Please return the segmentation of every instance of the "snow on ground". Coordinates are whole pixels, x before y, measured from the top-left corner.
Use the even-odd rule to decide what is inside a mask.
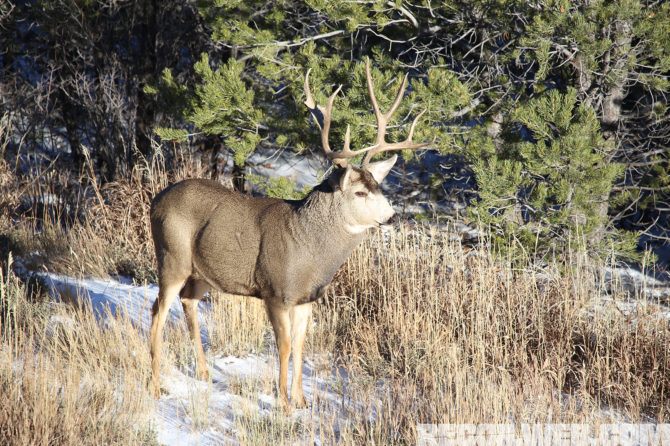
[[[208,354],[210,377],[208,382],[198,380],[193,377],[193,370],[185,370],[174,367],[162,376],[162,383],[167,392],[156,403],[154,412],[151,416],[151,423],[161,444],[182,445],[234,444],[236,435],[236,419],[252,413],[261,416],[268,416],[275,411],[274,381],[277,371],[276,355],[270,351],[263,354],[247,356],[243,358]],[[148,333],[151,322],[150,309],[158,293],[156,285],[138,286],[109,279],[76,279],[52,273],[40,274],[55,299],[90,301],[91,307],[102,324],[109,316],[123,310],[142,333]],[[303,420],[319,416],[319,412],[326,410],[342,422],[341,409],[347,377],[345,373],[317,366],[307,357],[303,369],[303,382],[306,398],[310,401],[319,401],[318,408],[314,404],[312,409],[295,410],[290,417]],[[207,349],[207,319],[204,315],[209,309],[208,302],[201,302],[199,314],[202,328],[203,341]],[[177,299],[170,309],[168,323],[181,323],[183,314]],[[245,390],[240,391],[245,382],[252,385]]]
[[[239,432],[239,422],[249,416],[269,419],[278,413],[274,391],[277,368],[276,354],[271,350],[262,354],[250,355],[243,358],[208,354],[210,382],[195,380],[192,367],[174,367],[162,376],[162,382],[168,393],[157,401],[150,420],[159,442],[166,445],[191,445],[236,444]],[[142,333],[148,333],[151,321],[150,309],[159,289],[154,285],[138,286],[109,279],[77,279],[50,273],[39,274],[49,287],[54,298],[88,300],[101,323],[105,323],[109,315],[123,310]],[[330,427],[336,431],[344,424],[349,423],[347,410],[363,408],[362,402],[352,401],[347,389],[348,377],[344,371],[333,369],[317,355],[307,355],[303,369],[303,382],[307,401],[318,402],[308,409],[294,411],[289,420],[306,421],[324,418],[339,424]],[[629,300],[620,301],[604,294],[594,299],[594,308],[601,312],[615,305],[618,310],[632,315],[650,305],[661,308],[658,316],[670,319],[670,313],[665,306],[653,301],[660,289],[665,288],[667,284],[630,269],[606,270],[605,281],[623,282],[624,287],[636,291]],[[203,340],[207,349],[207,328],[209,303],[201,302],[199,314]],[[182,324],[183,312],[176,299],[168,314],[168,324]],[[604,418],[624,419],[620,414],[610,413],[603,409]],[[318,432],[311,431],[312,443],[318,444]]]
[[[135,325],[139,328],[148,332],[151,322],[150,309],[158,293],[158,288],[155,284],[144,287],[140,287],[110,279],[98,279],[94,278],[76,279],[67,276],[51,273],[40,274],[48,287],[53,298],[66,300],[71,299],[80,299],[85,298],[90,301],[92,309],[99,319],[105,319],[107,310],[116,315],[120,310],[124,310]],[[183,317],[183,312],[180,306],[174,304],[169,311],[168,320],[178,320]]]
[[[662,320],[670,320],[670,282],[656,278],[652,274],[647,274],[631,267],[620,267],[616,268],[603,268],[602,277],[605,293],[593,297],[588,311],[592,314],[604,315],[613,310],[627,317],[631,322],[641,315],[648,317],[652,315]]]
[[[670,282],[664,280],[660,280],[652,276],[630,267],[621,267],[617,268],[604,268],[604,280],[608,289],[618,286],[624,289],[632,295],[636,295],[647,299],[660,301],[662,303],[670,303]]]
[[[329,166],[322,157],[317,157],[310,154],[305,154],[298,156],[293,152],[285,150],[258,149],[249,158],[247,162],[250,166],[250,172],[269,178],[286,177],[292,180],[300,188],[308,187],[311,188],[319,184],[322,179],[324,173],[328,170]],[[232,160],[229,167],[232,169]]]

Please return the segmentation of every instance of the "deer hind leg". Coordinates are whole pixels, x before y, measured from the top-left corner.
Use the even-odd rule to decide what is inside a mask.
[[[307,407],[307,403],[304,396],[302,382],[302,359],[303,347],[312,312],[312,303],[308,303],[296,306],[291,311],[291,332],[292,344],[293,366],[293,374],[291,386],[291,399],[294,407],[299,408]]]
[[[190,337],[193,343],[196,354],[196,378],[203,380],[208,380],[209,376],[205,354],[202,343],[199,325],[197,309],[198,303],[203,297],[205,293],[209,291],[210,287],[207,283],[201,280],[197,280],[191,277],[186,283],[179,294],[189,331]]]
[[[152,309],[152,322],[150,334],[150,349],[152,360],[152,392],[157,399],[161,394],[160,383],[160,364],[162,344],[163,338],[162,333],[170,306],[176,297],[183,285],[185,279],[168,281],[164,279],[159,282],[159,292],[158,297],[154,303]]]
[[[272,325],[279,354],[279,361],[280,365],[279,376],[279,400],[281,405],[287,410],[289,410],[288,386],[288,368],[289,358],[291,351],[291,324],[289,310],[279,304],[275,304],[266,302],[266,308],[268,316]]]

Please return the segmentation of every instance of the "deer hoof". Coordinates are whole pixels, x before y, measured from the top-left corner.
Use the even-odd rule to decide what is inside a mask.
[[[207,368],[205,368],[197,371],[196,374],[197,379],[204,381],[208,381],[209,379],[209,372]]]
[[[309,407],[309,405],[307,401],[303,395],[299,395],[301,396],[295,398],[293,404],[296,409],[304,409]]]
[[[153,397],[158,400],[161,396],[166,395],[169,393],[166,389],[160,386],[152,386],[151,392]]]

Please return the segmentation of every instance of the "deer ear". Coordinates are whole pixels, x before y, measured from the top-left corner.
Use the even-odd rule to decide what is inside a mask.
[[[341,175],[339,183],[340,188],[343,192],[349,188],[351,181],[351,174],[353,170],[351,166],[349,164],[346,168],[345,172]]]
[[[371,173],[373,177],[379,185],[383,181],[390,171],[398,159],[397,155],[393,155],[392,157],[382,161],[371,163],[364,169]]]

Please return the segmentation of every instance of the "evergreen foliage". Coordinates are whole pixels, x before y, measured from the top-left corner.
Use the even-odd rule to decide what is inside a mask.
[[[669,16],[667,6],[654,7],[650,14],[639,1],[595,2],[546,1],[537,7],[522,1],[483,2],[479,1],[447,2],[427,8],[407,3],[371,2],[289,1],[262,3],[217,0],[199,2],[199,11],[211,28],[212,40],[246,63],[242,73],[256,92],[256,105],[246,101],[247,110],[256,109],[265,140],[298,151],[320,144],[302,102],[302,77],[309,68],[318,103],[323,103],[338,83],[345,87],[336,102],[332,135],[335,147],[341,143],[346,126],[351,125],[353,147],[367,144],[374,136],[374,121],[367,98],[362,59],[368,56],[374,59],[376,91],[383,109],[391,102],[398,73],[410,71],[411,87],[390,133],[398,139],[418,110],[428,110],[415,138],[434,142],[432,148],[463,155],[469,161],[477,181],[477,197],[469,213],[473,219],[495,229],[499,242],[513,236],[521,249],[541,255],[574,245],[575,234],[582,234],[590,252],[605,253],[614,249],[624,256],[633,256],[635,235],[623,237],[607,216],[615,183],[625,178],[625,165],[617,161],[626,147],[607,126],[622,119],[620,100],[635,74],[635,81],[662,92],[667,89],[668,40],[665,22],[654,36],[649,25]],[[459,41],[471,32],[478,46],[455,46],[453,34],[460,33]],[[226,103],[204,102],[198,112],[212,118],[211,108],[226,109]],[[448,42],[449,54],[426,42],[431,36]],[[236,163],[252,150],[250,140],[242,144]],[[630,204],[631,192],[618,199],[619,206]],[[445,27],[455,21],[460,28],[450,32]],[[191,119],[196,128],[206,131],[200,120]],[[654,181],[662,188],[665,184],[661,173]],[[524,22],[516,21],[510,12],[524,16]],[[484,125],[474,125],[467,118],[475,118]],[[650,169],[664,171],[662,163]]]
[[[593,109],[578,102],[576,89],[568,89],[564,94],[554,89],[534,98],[516,108],[512,115],[512,126],[508,133],[517,135],[517,140],[504,145],[504,151],[473,159],[474,168],[478,181],[479,199],[471,209],[472,216],[492,229],[501,246],[514,246],[535,256],[563,252],[585,240],[591,252],[606,252],[612,248],[602,237],[607,224],[606,216],[598,212],[600,200],[607,200],[615,179],[623,174],[623,166],[617,163],[608,163],[602,150],[604,143],[600,130],[600,125]],[[630,254],[634,247],[624,245],[617,248]],[[517,243],[509,245],[508,238],[514,239]]]
[[[670,237],[670,149],[670,115],[666,100],[670,91],[670,3],[650,0],[549,0],[538,2],[518,0],[447,0],[442,2],[298,0],[247,2],[236,0],[197,0],[194,4],[137,2],[131,6],[112,2],[103,9],[86,2],[79,6],[65,0],[16,7],[16,23],[36,23],[30,36],[17,25],[7,27],[19,43],[7,46],[1,69],[17,78],[12,85],[29,83],[21,64],[32,60],[43,77],[55,72],[55,126],[64,127],[73,148],[88,140],[100,146],[101,164],[114,175],[116,160],[132,160],[135,146],[148,156],[147,128],[153,127],[161,139],[179,142],[205,142],[233,153],[237,175],[242,175],[249,155],[262,145],[301,152],[320,147],[319,134],[303,102],[303,78],[309,68],[314,97],[321,103],[340,85],[344,86],[334,107],[331,146],[340,147],[347,124],[352,128],[352,148],[370,144],[376,132],[366,89],[363,60],[371,58],[376,92],[382,109],[390,105],[401,74],[410,73],[407,95],[389,128],[389,141],[403,139],[414,116],[426,109],[413,139],[431,141],[430,149],[460,156],[475,181],[468,217],[495,230],[498,241],[514,237],[520,249],[540,255],[565,249],[578,231],[588,242],[584,247],[594,254],[612,252],[634,258],[633,246],[639,234],[659,240]],[[114,115],[108,111],[120,101],[95,84],[104,82],[120,96],[124,87],[138,97]],[[269,187],[289,196],[298,196],[286,185]],[[132,68],[118,75],[119,60]],[[165,32],[162,23],[180,23]],[[429,187],[442,188],[433,175]],[[18,93],[13,108],[24,105]],[[61,58],[53,64],[44,54]],[[106,41],[122,42],[110,48]]]
[[[263,194],[269,197],[293,200],[299,200],[305,198],[312,189],[308,187],[298,187],[291,179],[286,177],[268,178],[258,175],[250,174],[246,177],[251,183],[258,187]]]

